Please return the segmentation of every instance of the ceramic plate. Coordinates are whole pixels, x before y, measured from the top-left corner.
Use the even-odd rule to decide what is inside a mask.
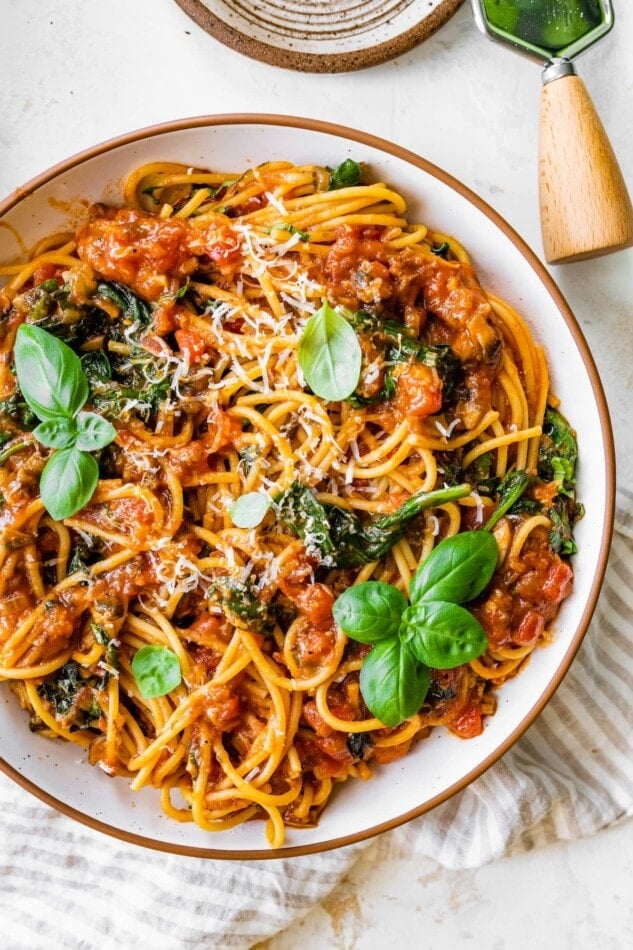
[[[403,53],[425,40],[455,12],[464,0],[322,0],[318,3],[308,0],[260,0],[256,4],[233,0],[176,0],[180,7],[200,26],[219,41],[241,53],[276,66],[311,72],[337,72],[354,70],[378,64]]]
[[[499,692],[499,707],[479,738],[463,741],[440,729],[418,744],[407,757],[377,771],[370,783],[349,781],[339,788],[316,828],[288,831],[284,849],[272,853],[266,845],[263,822],[252,822],[213,836],[190,824],[178,824],[162,815],[156,790],[132,793],[124,779],[114,779],[87,764],[78,748],[29,733],[26,717],[5,683],[0,686],[0,766],[25,788],[72,817],[112,835],[158,849],[210,857],[245,858],[293,855],[336,847],[363,839],[420,815],[464,788],[502,755],[536,717],[563,678],[588,626],[605,569],[613,521],[614,469],[612,434],[603,392],[590,352],[576,321],[544,267],[508,225],[480,199],[447,174],[412,153],[367,134],[308,120],[275,116],[222,116],[190,119],[137,132],[96,147],[48,171],[0,204],[0,262],[10,261],[43,236],[76,224],[85,214],[88,201],[119,202],[125,176],[139,164],[161,160],[224,169],[237,169],[273,159],[335,166],[348,157],[368,163],[376,177],[394,185],[407,199],[413,218],[454,235],[469,249],[483,285],[508,299],[528,320],[536,337],[544,344],[549,358],[554,388],[578,433],[581,460],[577,490],[587,512],[575,531],[580,550],[575,559],[575,588],[556,619],[553,645],[535,652],[527,668]]]

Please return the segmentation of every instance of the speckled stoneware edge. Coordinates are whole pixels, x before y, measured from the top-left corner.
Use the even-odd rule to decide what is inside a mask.
[[[351,71],[377,65],[404,53],[428,38],[453,15],[465,0],[324,0],[317,4],[308,0],[262,0],[257,5],[233,0],[176,0],[179,6],[203,29],[220,42],[240,53],[274,66],[308,72],[329,73]]]
[[[245,860],[297,856],[332,849],[370,838],[421,815],[452,797],[494,764],[528,728],[560,685],[587,631],[604,576],[613,528],[615,467],[613,439],[606,399],[593,358],[578,324],[551,276],[527,245],[493,209],[456,179],[412,152],[367,133],[324,122],[290,116],[241,114],[194,117],[135,131],[93,147],[49,169],[0,202],[0,260],[7,261],[20,252],[11,236],[22,237],[22,249],[66,223],[78,199],[117,202],[127,174],[140,163],[159,160],[220,167],[244,167],[244,163],[282,159],[333,162],[347,155],[361,157],[389,181],[397,182],[410,202],[413,216],[432,225],[448,225],[473,252],[482,281],[530,316],[531,329],[547,349],[555,390],[571,413],[582,447],[578,482],[579,496],[586,504],[586,514],[576,527],[579,552],[574,561],[575,587],[556,622],[553,641],[546,650],[536,651],[523,675],[507,682],[500,693],[498,710],[480,737],[464,742],[439,729],[404,758],[377,772],[370,783],[344,783],[315,828],[289,830],[285,847],[273,851],[266,846],[262,822],[250,822],[212,837],[191,823],[174,822],[163,816],[154,788],[132,794],[125,780],[114,780],[89,767],[73,745],[47,741],[28,731],[23,712],[4,683],[0,693],[0,770],[49,805],[92,828],[125,841],[161,851],[198,857]]]

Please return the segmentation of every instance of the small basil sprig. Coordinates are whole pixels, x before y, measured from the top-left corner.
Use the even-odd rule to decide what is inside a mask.
[[[93,495],[98,483],[99,471],[96,460],[89,453],[104,447],[113,441],[117,432],[111,423],[96,413],[81,411],[88,398],[89,386],[80,359],[71,348],[51,334],[37,326],[24,324],[17,331],[14,352],[17,379],[25,401],[41,422],[33,431],[35,438],[45,446],[57,449],[44,466],[40,480],[40,494],[45,507],[55,520],[63,520],[84,507]]]
[[[334,603],[333,614],[337,623],[350,638],[374,646],[363,660],[360,676],[360,689],[368,709],[387,726],[395,727],[418,711],[425,699],[430,681],[430,669],[450,669],[468,662],[483,653],[488,646],[484,630],[472,614],[460,605],[478,596],[489,583],[497,563],[498,553],[496,541],[490,533],[467,531],[441,541],[414,574],[410,587],[410,606],[400,591],[392,585],[379,581],[368,581],[349,588]]]
[[[251,529],[257,526],[261,523],[272,504],[272,500],[265,493],[256,491],[257,492],[249,492],[239,497],[230,507],[229,512],[232,521],[235,526],[246,529]]]
[[[315,394],[328,401],[339,401],[345,399],[353,393],[357,386],[360,377],[362,353],[358,337],[348,321],[324,300],[320,309],[308,320],[298,346],[298,361],[306,381]]]
[[[131,662],[131,669],[141,694],[145,699],[151,699],[163,696],[179,686],[182,678],[180,663],[175,653],[167,647],[162,645],[146,645],[137,651]]]

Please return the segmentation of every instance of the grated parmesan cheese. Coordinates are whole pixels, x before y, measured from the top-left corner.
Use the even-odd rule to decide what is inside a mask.
[[[267,191],[265,192],[265,196],[270,204],[278,211],[283,215],[289,214],[286,208],[281,199],[280,199],[272,193]]]
[[[477,524],[482,524],[483,520],[483,508],[484,510],[483,502],[480,495],[475,491],[471,491],[469,497],[473,498],[476,504],[477,520]]]

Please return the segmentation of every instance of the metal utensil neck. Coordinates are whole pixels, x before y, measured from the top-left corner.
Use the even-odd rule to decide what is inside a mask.
[[[565,58],[556,58],[547,63],[542,73],[542,81],[543,85],[569,75],[577,75],[572,60]]]

